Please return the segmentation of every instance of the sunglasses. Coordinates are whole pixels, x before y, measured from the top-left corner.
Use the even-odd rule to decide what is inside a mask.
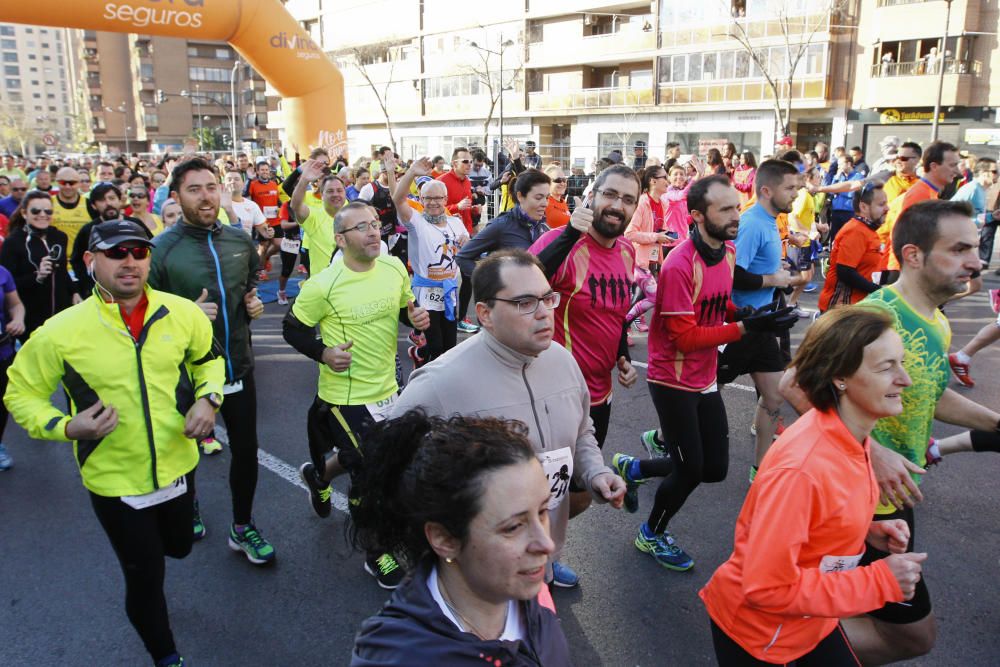
[[[32,215],[45,215],[49,216],[53,215],[53,208],[43,209],[33,207],[28,209],[29,213]]]
[[[917,158],[910,156],[896,156],[896,160],[902,161],[906,162]]]
[[[132,199],[147,199],[148,195],[144,192],[130,192],[128,196]]]
[[[60,180],[59,179],[58,184],[64,186],[73,186],[77,185],[80,181],[72,180]]]
[[[11,190],[15,192],[23,192],[27,190],[27,188],[25,187],[12,187]]]
[[[559,184],[566,183],[568,179],[564,178],[556,178],[551,182]]]
[[[146,246],[127,247],[123,246],[116,246],[102,251],[104,255],[113,260],[123,260],[130,254],[134,260],[144,260],[150,255],[150,248]]]
[[[472,160],[470,159],[462,159],[457,161],[463,164],[471,164]]]

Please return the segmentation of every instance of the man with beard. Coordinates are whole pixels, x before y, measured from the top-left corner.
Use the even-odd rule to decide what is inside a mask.
[[[94,217],[88,210],[87,203],[80,193],[80,180],[78,172],[73,167],[63,167],[56,173],[56,179],[58,186],[57,194],[53,197],[54,213],[52,224],[57,228],[67,234],[70,245],[76,249],[75,240],[82,227],[86,226]],[[89,233],[84,236],[83,250],[86,250],[86,245],[89,240]]]
[[[228,432],[231,455],[229,479],[232,501],[233,521],[229,531],[228,545],[235,551],[242,551],[253,564],[263,565],[275,560],[275,551],[252,522],[252,512],[258,473],[257,403],[253,368],[254,359],[250,344],[250,321],[263,313],[264,307],[256,293],[256,274],[259,259],[251,240],[243,231],[218,221],[221,187],[213,165],[201,158],[195,157],[177,164],[170,177],[171,193],[182,209],[183,220],[156,237],[149,279],[150,286],[196,301],[212,322],[214,335],[224,354],[226,375],[225,401],[220,410]],[[194,523],[204,530],[196,503]]]
[[[756,204],[742,215],[735,243],[736,253],[732,299],[739,308],[751,307],[754,311],[773,307],[776,288],[794,287],[804,281],[804,273],[793,277],[782,266],[781,240],[776,221],[778,214],[790,212],[799,188],[800,175],[796,165],[782,160],[768,160],[759,165],[755,179]],[[718,360],[718,383],[724,385],[732,382],[741,374],[750,373],[760,397],[754,419],[754,429],[756,440],[756,455],[751,477],[769,447],[776,432],[783,400],[778,390],[778,384],[786,363],[774,333],[770,331],[752,331],[748,335],[733,343],[726,345]]]
[[[123,218],[121,214],[122,205],[121,192],[118,187],[110,183],[99,183],[92,189],[87,206],[93,219],[78,229],[72,242],[72,253],[70,257],[70,265],[76,278],[74,302],[87,298],[93,289],[94,283],[83,255],[88,251],[91,231],[96,224]],[[125,219],[138,223],[142,229],[147,229],[140,221],[126,216]],[[60,229],[69,235],[70,231],[66,229]],[[58,211],[58,205],[54,204],[54,209]],[[57,197],[62,197],[62,189]]]
[[[734,243],[740,224],[740,197],[726,175],[714,175],[695,181],[688,194],[688,206],[695,224],[690,237],[672,250],[662,267],[649,340],[648,386],[660,423],[660,431],[647,431],[641,439],[650,452],[670,456],[644,460],[618,453],[612,458],[613,466],[627,483],[625,506],[630,513],[638,510],[637,486],[650,477],[663,477],[648,519],[640,528],[633,544],[663,567],[677,571],[689,570],[695,562],[678,545],[667,527],[671,518],[680,510],[690,493],[701,483],[723,482],[728,472],[729,442],[726,410],[717,385],[717,346],[735,344],[742,338],[761,331],[773,339],[776,332],[790,328],[798,317],[788,309],[737,312],[731,300],[737,253]]]
[[[881,262],[881,244],[877,232],[882,223],[888,207],[887,198],[882,186],[874,182],[869,182],[853,196],[855,217],[844,225],[832,245],[830,257],[830,266],[819,301],[819,310],[824,312],[836,306],[854,304],[879,288],[878,277],[874,275]]]
[[[468,177],[472,166],[472,158],[470,153],[465,147],[460,147],[453,150],[452,161],[452,169],[436,179],[446,184],[448,198],[446,209],[449,214],[459,216],[462,220],[470,237],[474,232],[472,217],[474,207],[478,212],[478,208],[473,205],[471,182]]]

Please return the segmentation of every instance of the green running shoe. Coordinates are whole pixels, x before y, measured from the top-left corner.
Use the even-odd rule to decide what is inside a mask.
[[[640,437],[642,445],[650,457],[663,457],[668,455],[665,444],[656,437],[656,429],[645,431]]]
[[[264,539],[254,524],[250,523],[241,531],[237,531],[235,524],[231,525],[228,543],[230,548],[235,551],[242,551],[250,562],[259,565],[267,564],[275,559],[275,551],[271,544]]]
[[[398,587],[402,582],[405,577],[405,572],[394,557],[391,554],[385,553],[377,556],[370,554],[366,559],[364,567],[365,571],[374,577],[381,588],[388,590],[392,590]]]
[[[637,458],[620,453],[616,453],[612,459],[612,467],[616,472],[626,483],[626,491],[624,499],[624,506],[627,512],[632,513],[636,513],[639,507],[638,490],[639,485],[643,484],[647,480],[641,479],[633,479],[629,472],[632,462]]]
[[[308,461],[300,466],[299,470],[300,476],[307,487],[311,505],[313,510],[319,517],[324,518],[328,517],[331,512],[331,499],[332,489],[329,483],[325,483],[319,477],[313,464]]]
[[[648,535],[644,525],[640,529],[634,543],[636,548],[652,556],[661,566],[674,571],[688,571],[694,566],[694,561],[676,543],[672,534],[666,531],[661,535]]]
[[[193,530],[194,540],[198,541],[204,538],[206,533],[206,529],[201,517],[199,504],[197,500],[194,501],[193,524]]]

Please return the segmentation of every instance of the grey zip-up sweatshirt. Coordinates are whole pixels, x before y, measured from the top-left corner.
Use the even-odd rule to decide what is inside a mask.
[[[530,441],[540,457],[568,447],[573,465],[572,477],[580,489],[589,489],[597,502],[605,502],[602,496],[593,492],[591,483],[596,474],[613,472],[605,464],[596,442],[592,420],[589,415],[590,394],[583,376],[571,354],[562,346],[555,344],[536,357],[521,354],[502,344],[483,328],[479,333],[463,342],[414,373],[393,408],[391,418],[397,417],[411,409],[422,408],[428,415],[446,417],[456,414],[517,420],[528,426]],[[557,560],[564,544],[569,516],[568,481],[551,474],[548,481],[559,503],[554,509],[550,507],[550,530],[556,549],[550,560]]]

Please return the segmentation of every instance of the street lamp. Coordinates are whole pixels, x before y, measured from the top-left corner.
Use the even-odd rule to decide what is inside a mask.
[[[499,45],[498,50],[494,50],[484,47],[479,46],[476,42],[472,41],[468,43],[469,46],[482,52],[498,56],[499,60],[499,83],[500,87],[499,132],[500,146],[503,147],[504,133],[504,93],[506,88],[503,76],[503,55],[506,49],[514,45],[513,41],[509,39],[504,41]],[[490,70],[487,66],[487,76]],[[499,155],[499,148],[497,152]]]
[[[123,127],[125,146],[126,156],[130,156],[130,148],[128,132],[130,128],[127,122],[127,106],[125,102],[122,102],[120,106],[115,108],[108,106],[103,107],[105,111],[111,113],[121,113],[123,116]]]
[[[235,147],[236,116],[235,115],[235,101],[234,92],[231,92],[231,105],[232,111],[229,110],[223,102],[209,93],[201,93],[199,85],[196,84],[194,93],[187,90],[182,90],[178,95],[182,97],[194,99],[198,117],[199,143],[199,150],[203,150],[202,142],[203,128],[202,119],[210,119],[210,117],[201,115],[201,105],[202,97],[222,108],[224,113],[228,116],[233,134]],[[234,74],[239,63],[235,63],[233,68]],[[161,93],[164,97],[169,96],[169,93]]]
[[[941,58],[939,75],[937,96],[933,114],[931,140],[932,142],[938,140],[938,129],[945,70],[947,63],[947,44],[952,0],[944,0],[946,4],[946,19],[941,49],[940,58]]]

